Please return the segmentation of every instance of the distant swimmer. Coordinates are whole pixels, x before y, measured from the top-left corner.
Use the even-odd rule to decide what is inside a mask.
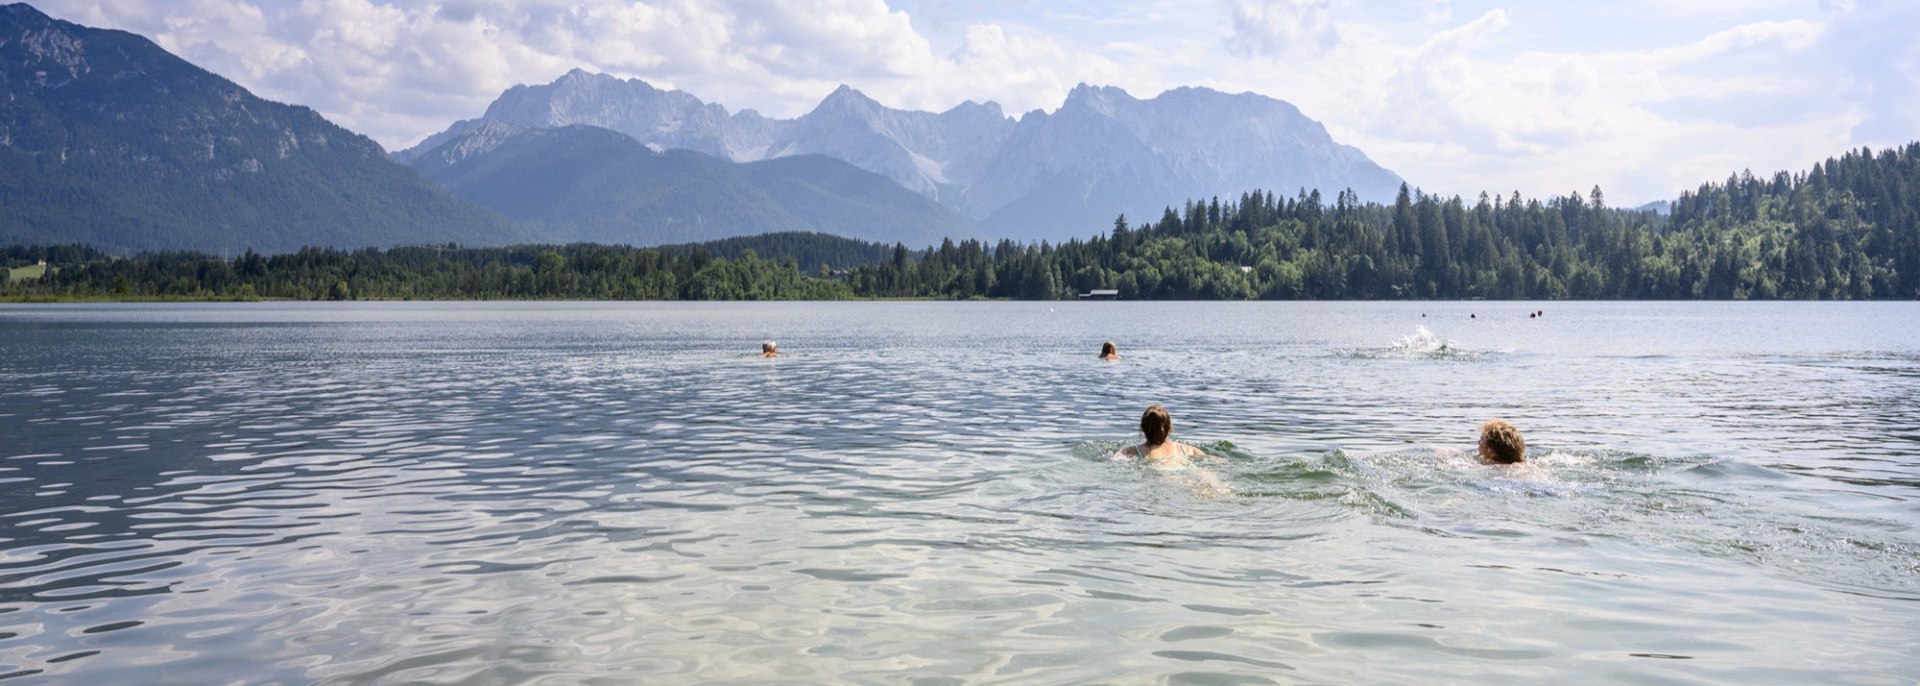
[[[1486,464],[1517,464],[1525,462],[1525,441],[1516,428],[1504,420],[1494,419],[1482,424],[1478,450],[1481,461]]]
[[[767,358],[776,358],[779,354],[776,342],[769,340],[762,341],[762,357]]]
[[[1140,458],[1147,467],[1163,471],[1181,471],[1191,466],[1190,458],[1200,455],[1199,449],[1169,439],[1172,428],[1170,413],[1162,405],[1156,404],[1146,409],[1140,420],[1140,429],[1145,439],[1143,443],[1123,448],[1115,458]]]
[[[1115,343],[1109,340],[1103,343],[1100,353],[1099,359],[1104,360],[1116,360],[1120,358]]]

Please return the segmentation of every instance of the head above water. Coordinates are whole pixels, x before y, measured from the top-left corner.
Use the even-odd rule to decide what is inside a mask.
[[[1479,454],[1484,461],[1497,464],[1512,464],[1525,462],[1525,442],[1519,431],[1505,420],[1493,419],[1482,424],[1479,445]]]
[[[1145,410],[1140,421],[1140,428],[1148,445],[1159,445],[1165,442],[1170,435],[1172,428],[1172,420],[1169,412],[1162,405],[1154,404]]]
[[[1106,358],[1117,357],[1117,347],[1114,342],[1109,340],[1103,343],[1100,353],[1100,358]]]
[[[763,340],[762,344],[762,355],[770,355],[777,354],[777,343],[771,340]]]

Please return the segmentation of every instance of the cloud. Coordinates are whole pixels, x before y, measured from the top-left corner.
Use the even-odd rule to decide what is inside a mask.
[[[1920,125],[1920,44],[1913,39],[1913,28],[1920,25],[1920,4],[1895,0],[1863,0],[1833,5],[1832,30],[1827,38],[1832,71],[1840,78],[1835,79],[1839,97],[1857,104],[1860,120],[1851,133],[1862,144],[1888,146],[1910,142],[1920,136],[1915,127]]]
[[[157,3],[140,0],[46,0],[45,11],[81,23],[133,31],[154,38],[162,47],[272,99],[308,105],[341,124],[393,147],[408,145],[460,118],[475,116],[504,89],[523,83],[544,83],[575,67],[645,79],[657,85],[685,89],[706,100],[786,117],[803,113],[840,83],[850,83],[890,105],[941,110],[966,99],[994,98],[1011,107],[1053,107],[1076,81],[1109,79],[1121,71],[1102,57],[1072,53],[1048,37],[986,23],[969,26],[960,49],[941,57],[912,26],[907,13],[890,9],[880,0],[823,0],[801,4],[768,0],[391,0],[181,0]]]
[[[1231,0],[1227,3],[1231,16],[1231,32],[1224,42],[1226,49],[1233,55],[1243,57],[1302,55],[1317,55],[1326,52],[1340,41],[1338,32],[1328,17],[1333,0]]]
[[[1712,30],[1690,41],[1642,50],[1599,52],[1541,48],[1514,50],[1534,30],[1518,14],[1495,8],[1464,24],[1436,31],[1416,46],[1394,44],[1388,36],[1351,36],[1341,52],[1328,55],[1322,64],[1362,53],[1393,55],[1386,73],[1348,73],[1344,91],[1319,114],[1345,123],[1335,131],[1427,190],[1472,196],[1480,190],[1520,189],[1530,194],[1562,194],[1601,185],[1617,200],[1653,200],[1742,168],[1797,168],[1847,147],[1851,108],[1830,97],[1831,87],[1820,85],[1828,73],[1807,63],[1821,46],[1833,40],[1831,26],[1814,20],[1755,21]]]

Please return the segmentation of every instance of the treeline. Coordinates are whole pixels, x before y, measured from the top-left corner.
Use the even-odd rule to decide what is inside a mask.
[[[726,238],[706,242],[659,246],[661,250],[678,255],[690,255],[697,251],[704,251],[713,257],[731,260],[739,258],[749,252],[779,260],[793,260],[803,273],[814,274],[826,270],[843,269],[887,260],[894,253],[894,247],[881,243],[852,239],[816,232],[777,232],[767,234]]]
[[[850,280],[856,295],[1064,299],[1094,289],[1117,289],[1125,299],[1394,299],[1407,298],[1580,299],[1908,299],[1920,296],[1920,143],[1876,154],[1866,148],[1826,161],[1805,174],[1780,173],[1763,181],[1746,172],[1681,195],[1670,215],[1609,208],[1600,189],[1542,200],[1482,195],[1473,203],[1403,189],[1392,205],[1360,204],[1346,191],[1327,204],[1316,190],[1289,199],[1256,190],[1233,201],[1192,202],[1138,227],[1120,217],[1108,235],[1056,245],[948,243],[916,254],[898,248],[890,260],[858,269]]]
[[[51,268],[38,279],[0,285],[0,297],[12,299],[289,299],[312,300],[388,299],[825,300],[853,297],[846,283],[803,275],[793,260],[765,260],[748,249],[735,259],[717,258],[698,248],[681,254],[655,249],[578,244],[563,246],[522,246],[506,248],[408,247],[352,251],[312,248],[273,257],[250,252],[231,260],[191,253],[146,253],[120,260],[68,246],[12,249],[5,256],[17,264],[46,258]],[[91,253],[94,259],[64,259]]]
[[[1763,181],[1746,172],[1680,195],[1670,214],[1609,208],[1600,189],[1542,200],[1482,194],[1472,204],[1403,188],[1393,204],[1361,204],[1347,191],[1327,203],[1316,190],[1288,198],[1261,191],[1167,209],[1157,221],[1135,225],[1120,217],[1109,233],[1058,245],[946,241],[923,251],[806,233],[773,234],[651,250],[586,244],[503,248],[417,247],[353,251],[308,249],[288,255],[227,258],[165,252],[117,260],[85,247],[13,248],[0,255],[12,267],[44,259],[51,266],[42,277],[0,286],[0,297],[14,298],[580,299],[823,299],[879,297],[1058,299],[1096,289],[1115,289],[1126,299],[1920,299],[1920,143],[1876,154],[1864,148],[1827,161],[1802,174],[1779,173]]]

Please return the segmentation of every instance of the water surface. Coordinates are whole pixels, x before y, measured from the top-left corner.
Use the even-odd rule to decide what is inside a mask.
[[[551,303],[6,306],[0,314],[0,682],[15,683],[1179,683],[1913,683],[1920,661],[1920,304],[1776,303],[1074,303],[604,304]],[[1173,411],[1176,437],[1205,447],[1227,495],[1106,459],[1132,440],[1141,408],[1157,401]],[[1536,465],[1516,471],[1469,462],[1478,422],[1498,415],[1521,427]],[[1093,359],[1105,339],[1119,343],[1120,362]],[[760,339],[776,338],[786,356],[759,359]]]

